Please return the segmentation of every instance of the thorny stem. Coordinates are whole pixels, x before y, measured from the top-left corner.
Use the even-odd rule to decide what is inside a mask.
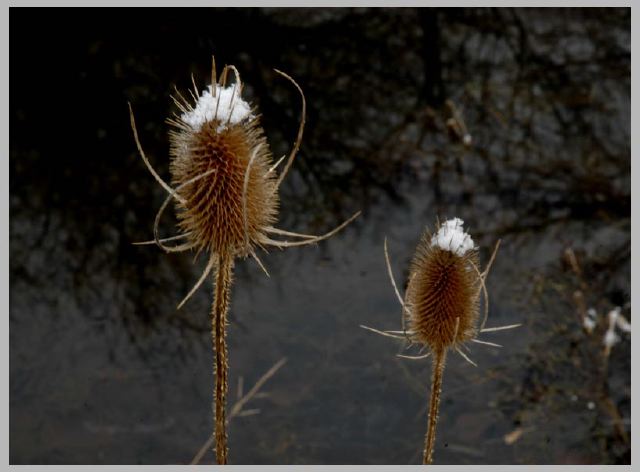
[[[431,464],[433,459],[433,451],[435,440],[436,427],[438,418],[439,405],[442,385],[442,381],[446,355],[446,349],[440,348],[435,353],[433,360],[433,367],[431,387],[431,392],[428,415],[428,426],[425,441],[425,446],[423,458],[423,464]]]
[[[228,254],[220,254],[214,290],[214,303],[212,313],[212,332],[215,362],[214,370],[215,380],[215,449],[217,464],[227,464],[227,456],[228,452],[225,413],[226,398],[228,387],[228,369],[226,343],[225,339],[226,331],[226,316],[229,306],[233,258]]]

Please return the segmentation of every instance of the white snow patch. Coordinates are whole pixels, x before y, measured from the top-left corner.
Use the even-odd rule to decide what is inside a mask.
[[[616,307],[608,313],[609,326],[607,331],[605,334],[603,342],[605,346],[608,350],[615,344],[620,340],[619,336],[615,332],[616,325],[618,324],[618,320],[621,315],[621,307]]]
[[[603,343],[607,349],[611,349],[611,347],[619,341],[619,337],[615,332],[611,330],[607,330],[604,337],[603,342]]]
[[[608,317],[609,325],[604,337],[603,341],[606,351],[606,356],[610,351],[612,346],[620,340],[620,336],[617,335],[615,331],[616,327],[620,329],[623,332],[630,333],[631,329],[631,326],[629,322],[621,313],[621,307],[616,307],[610,311],[609,310]]]
[[[583,326],[588,333],[591,333],[594,329],[597,323],[596,321],[597,315],[597,311],[593,308],[589,308],[587,311],[586,315],[583,319]]]
[[[631,332],[631,326],[630,324],[624,316],[620,315],[619,316],[616,321],[617,325],[617,326],[620,330],[624,332],[629,333]]]
[[[440,248],[454,253],[459,256],[463,255],[469,250],[474,249],[474,243],[470,236],[462,229],[463,220],[455,218],[445,221],[440,227],[436,234],[432,235],[431,244]]]
[[[588,334],[592,332],[596,325],[596,321],[594,319],[587,317],[586,316],[583,320],[583,327],[587,330]]]
[[[239,91],[238,87],[232,85],[224,88],[217,84],[216,85],[215,97],[212,92],[212,85],[208,86],[208,90],[204,90],[196,105],[195,109],[181,115],[181,119],[192,127],[196,131],[200,130],[203,124],[215,120],[220,120],[217,130],[219,132],[226,128],[227,124],[236,124],[248,118],[252,118],[251,108],[249,104],[240,97]]]

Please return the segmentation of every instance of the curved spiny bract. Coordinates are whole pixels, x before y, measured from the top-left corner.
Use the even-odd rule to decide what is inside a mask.
[[[273,172],[268,172],[273,160],[257,117],[245,123],[232,124],[220,130],[221,122],[217,120],[207,122],[197,131],[179,128],[170,134],[172,160],[171,164],[172,184],[176,187],[206,172],[214,170],[211,174],[186,186],[181,192],[184,202],[176,201],[180,229],[185,233],[189,233],[189,238],[199,250],[216,254],[229,254],[234,257],[246,257],[266,234],[264,230],[276,222],[279,201],[275,188],[276,178]],[[246,175],[249,179],[243,201]]]
[[[476,334],[479,311],[480,291],[480,276],[473,266],[479,267],[478,251],[472,248],[461,255],[432,244],[432,235],[425,232],[417,248],[411,264],[408,286],[405,297],[405,317],[412,341],[422,345],[426,345],[434,352],[458,345],[474,338]]]

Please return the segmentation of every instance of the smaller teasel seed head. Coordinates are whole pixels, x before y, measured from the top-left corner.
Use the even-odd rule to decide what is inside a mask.
[[[411,264],[408,285],[405,298],[406,311],[405,315],[412,341],[429,346],[434,351],[444,350],[474,338],[476,334],[479,309],[481,280],[478,253],[470,236],[463,229],[463,221],[457,217],[441,224],[433,235],[425,230]]]

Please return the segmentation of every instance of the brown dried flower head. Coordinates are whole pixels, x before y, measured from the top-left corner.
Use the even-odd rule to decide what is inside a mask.
[[[434,352],[463,343],[476,337],[477,331],[476,325],[479,313],[481,282],[478,253],[470,236],[462,230],[462,221],[456,218],[443,222],[432,236],[427,230],[422,237],[411,264],[408,286],[405,297],[405,315],[411,340],[422,345],[428,345]]]
[[[258,116],[254,115],[249,105],[240,96],[241,85],[235,67],[231,66],[236,74],[236,84],[225,88],[226,73],[222,76],[221,83],[208,88],[193,106],[185,102],[182,106],[183,114],[170,122],[176,129],[170,132],[172,185],[180,190],[181,199],[176,202],[180,228],[198,249],[217,254],[228,253],[233,256],[245,257],[266,238],[265,229],[275,223],[278,209],[278,198],[275,172],[271,169],[273,162]]]
[[[172,187],[163,181],[151,165],[140,144],[132,111],[131,122],[137,147],[147,167],[158,182],[169,194],[156,215],[154,226],[154,240],[138,244],[154,243],[167,252],[181,252],[194,249],[209,254],[210,261],[200,280],[179,306],[187,300],[212,270],[219,257],[231,258],[252,256],[266,273],[264,266],[256,254],[256,248],[276,247],[281,248],[314,244],[337,233],[357,217],[359,212],[329,232],[319,236],[295,233],[275,227],[279,204],[278,190],[299,150],[305,124],[306,102],[301,88],[290,76],[276,69],[275,72],[289,80],[296,88],[302,100],[301,118],[295,143],[288,156],[284,156],[274,163],[267,141],[254,108],[242,98],[242,83],[237,69],[232,65],[225,66],[218,82],[213,60],[211,85],[200,94],[194,82],[194,91],[189,90],[194,103],[190,103],[176,88],[176,97],[172,97],[180,112],[166,121],[174,128],[169,132],[170,144]],[[179,235],[167,238],[159,238],[159,222],[171,199],[175,199],[178,217]],[[229,70],[235,75],[234,84],[227,85]],[[298,239],[293,241],[274,239],[274,236],[286,236]],[[176,240],[186,240],[180,244],[172,246],[164,243]],[[286,157],[286,163],[278,174],[277,169]]]

